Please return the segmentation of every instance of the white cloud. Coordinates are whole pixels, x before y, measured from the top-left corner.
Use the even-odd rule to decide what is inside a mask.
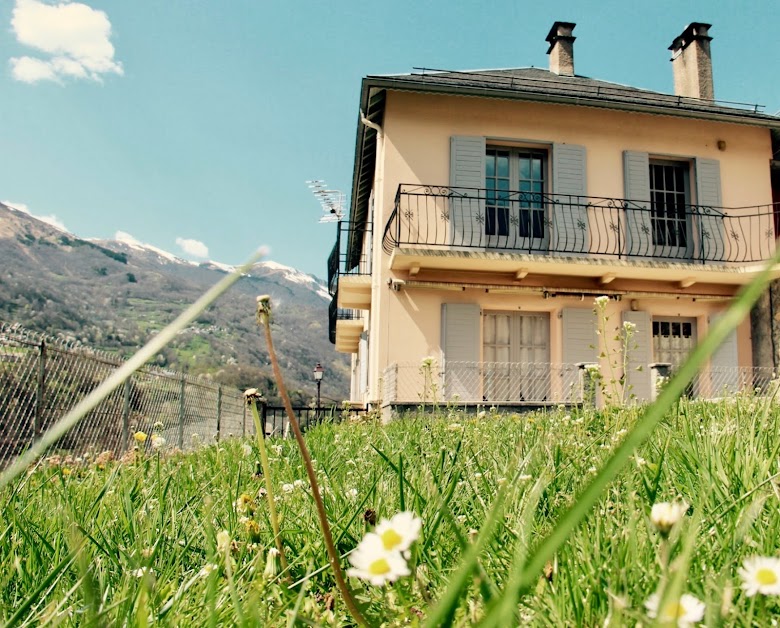
[[[11,208],[26,214],[55,228],[62,231],[69,232],[62,220],[53,214],[45,215],[36,215],[32,213],[27,205],[23,203],[18,203],[10,201],[2,201],[3,204]]]
[[[199,258],[207,258],[209,254],[208,247],[202,242],[197,240],[185,238],[177,237],[175,242],[185,253],[191,256]]]
[[[46,80],[59,81],[65,77],[100,81],[105,73],[123,74],[122,64],[114,59],[115,50],[110,40],[111,24],[105,12],[94,9],[84,3],[64,1],[58,4],[46,4],[38,0],[16,0],[11,25],[19,43],[35,49],[50,56],[44,59],[27,56],[15,57],[10,60],[13,77],[17,80],[30,83]]]

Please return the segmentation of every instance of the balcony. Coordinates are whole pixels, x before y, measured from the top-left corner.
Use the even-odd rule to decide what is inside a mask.
[[[336,345],[336,350],[345,353],[355,353],[358,349],[360,337],[364,329],[362,317],[360,311],[352,309],[338,308],[338,293],[334,294],[329,307],[329,334],[330,342]]]
[[[769,205],[735,208],[680,205],[659,210],[648,202],[624,199],[560,195],[402,184],[398,189],[394,208],[383,233],[383,251],[392,255],[391,268],[417,275],[421,270],[474,271],[510,273],[519,281],[529,274],[557,275],[569,278],[598,279],[601,285],[619,279],[673,281],[681,289],[696,283],[739,284],[748,282],[763,261],[771,257],[775,248],[775,222],[780,206]]]
[[[334,299],[338,293],[338,308],[369,309],[371,300],[371,253],[372,233],[371,226],[343,221],[338,223],[336,241],[328,259],[328,289]],[[358,256],[351,255],[350,251],[355,248],[354,242],[358,237],[361,241],[359,248],[360,252]]]

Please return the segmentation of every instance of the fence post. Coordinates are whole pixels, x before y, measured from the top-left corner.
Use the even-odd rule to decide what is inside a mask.
[[[120,451],[125,451],[125,449],[129,447],[129,425],[130,405],[131,383],[129,377],[124,384],[124,396],[122,414],[122,442],[120,447]]]
[[[181,376],[180,389],[180,403],[179,414],[178,437],[178,445],[179,449],[183,449],[184,439],[184,429],[185,407],[185,377],[183,373]]]
[[[267,406],[267,400],[263,399],[260,401],[261,411],[261,429],[262,439],[263,437],[265,440],[266,434]],[[275,430],[275,424],[274,427]]]
[[[45,396],[46,356],[46,342],[42,339],[39,346],[39,360],[38,377],[36,395],[36,403],[33,427],[33,435],[36,436],[40,434],[42,430]]]
[[[217,433],[221,438],[221,428],[222,406],[222,386],[220,385],[217,391],[217,415],[216,419]]]

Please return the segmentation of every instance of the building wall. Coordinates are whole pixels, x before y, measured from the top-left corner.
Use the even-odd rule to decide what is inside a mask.
[[[481,135],[497,141],[583,144],[587,150],[586,176],[588,196],[624,197],[623,150],[649,152],[652,156],[701,157],[720,161],[723,205],[730,208],[772,203],[768,161],[772,155],[769,130],[757,127],[570,106],[392,92],[387,95],[383,143],[378,149],[375,183],[374,277],[370,330],[369,399],[379,399],[379,379],[386,365],[400,361],[412,361],[441,353],[441,304],[448,302],[478,302],[483,309],[545,311],[551,314],[551,360],[561,360],[560,331],[555,322],[563,303],[577,304],[579,297],[559,297],[545,301],[540,295],[494,295],[475,290],[453,292],[411,289],[394,292],[387,287],[387,280],[396,277],[390,269],[390,257],[380,249],[384,227],[392,211],[399,183],[450,184],[450,138],[454,135]],[[681,300],[671,293],[669,298],[639,299],[639,306],[655,315],[697,317],[699,336],[706,331],[708,316],[725,307],[725,302]],[[751,365],[749,324],[739,327],[739,365]],[[616,321],[629,302],[610,303]],[[725,150],[718,150],[718,141],[725,142]]]

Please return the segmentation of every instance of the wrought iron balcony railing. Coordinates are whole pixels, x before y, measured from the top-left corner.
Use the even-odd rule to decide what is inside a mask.
[[[360,311],[351,309],[338,308],[337,304],[338,298],[338,294],[335,292],[329,305],[329,339],[332,344],[336,344],[336,329],[338,320],[357,320],[361,318]]]
[[[383,234],[383,250],[388,253],[403,246],[448,249],[475,249],[533,254],[655,259],[697,263],[749,263],[768,259],[774,252],[779,204],[736,208],[708,207],[695,205],[667,204],[660,197],[657,203],[637,200],[438,186],[401,184],[398,189],[394,208]]]
[[[338,287],[338,279],[340,275],[371,275],[371,263],[370,246],[372,234],[371,226],[341,220],[338,224],[336,241],[328,258],[328,289],[331,295],[335,295]],[[354,237],[364,238],[360,256],[356,261],[352,261],[348,249]]]

